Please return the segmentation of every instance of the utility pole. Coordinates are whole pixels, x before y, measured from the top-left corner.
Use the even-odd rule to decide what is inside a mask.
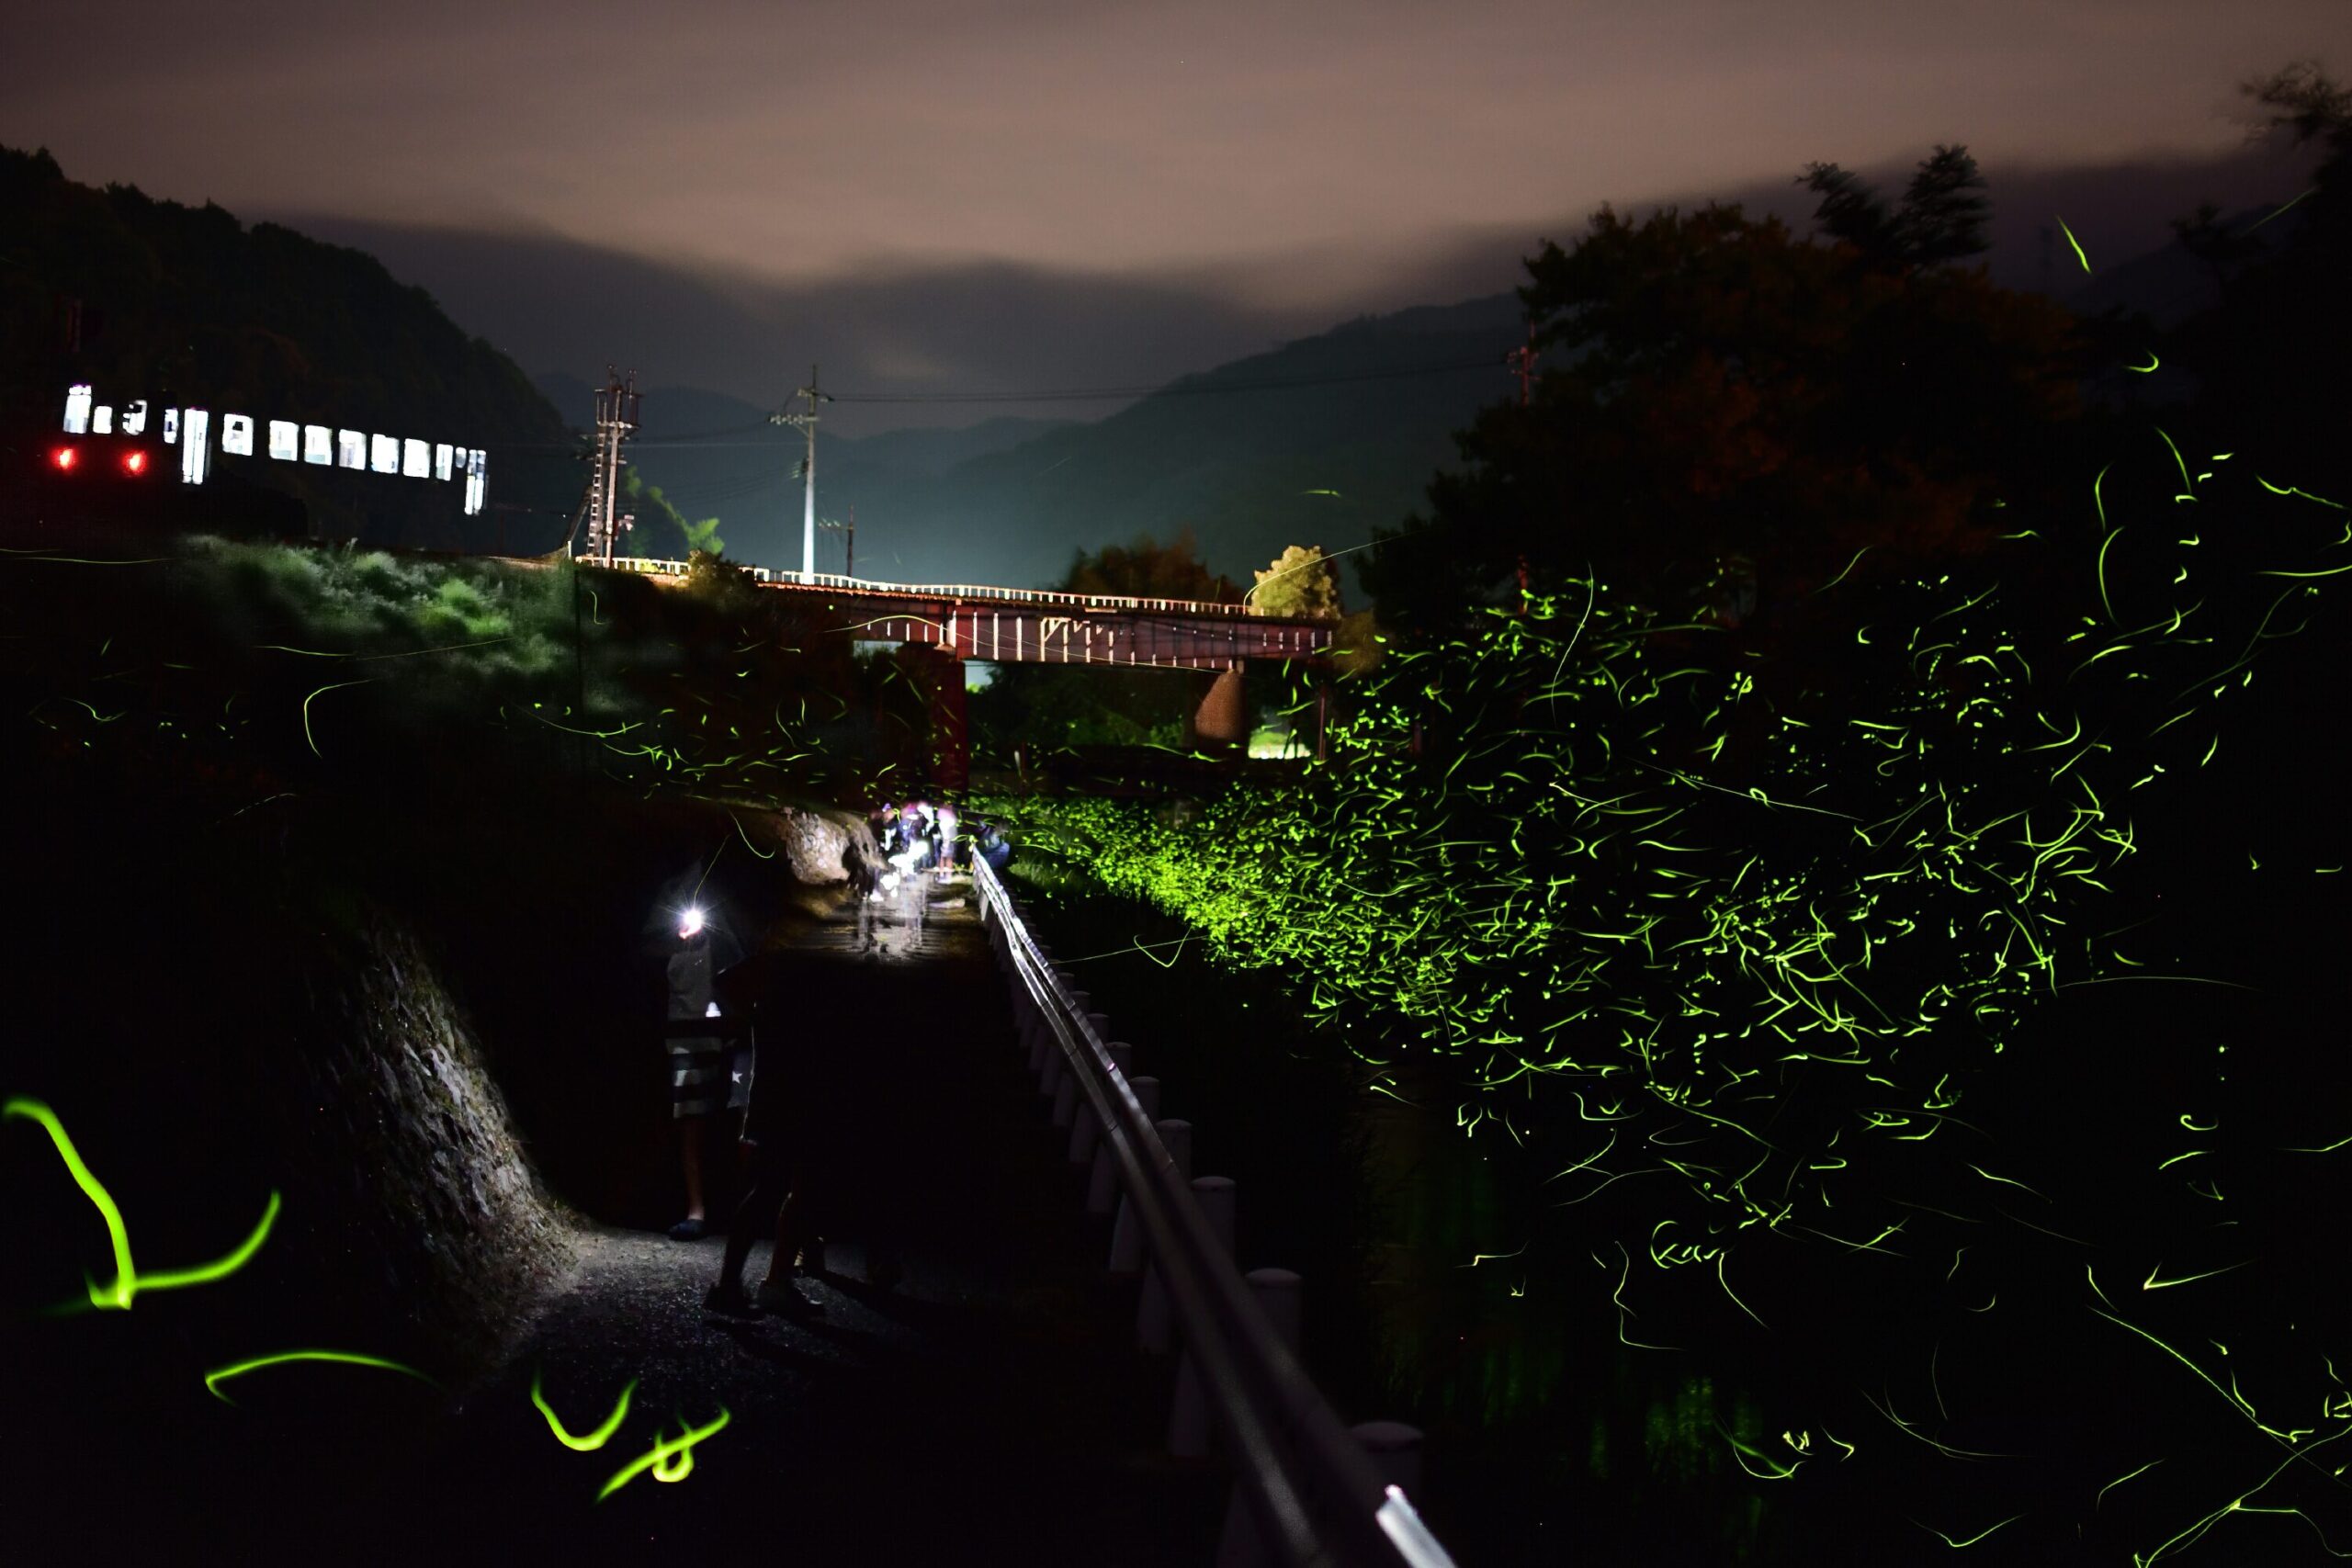
[[[613,561],[619,534],[633,528],[634,517],[615,515],[623,463],[621,448],[639,423],[641,398],[634,385],[634,369],[628,372],[626,379],[609,365],[607,385],[595,393],[594,452],[586,505],[587,524],[586,554],[607,566]]]
[[[804,412],[778,412],[770,415],[770,423],[801,428],[807,435],[807,451],[801,465],[801,477],[805,479],[803,559],[800,576],[804,584],[814,581],[816,518],[814,500],[815,435],[819,420],[817,403],[834,400],[818,389],[818,367],[812,363],[809,383],[793,395],[808,399],[808,407]]]
[[[1529,406],[1535,363],[1538,354],[1534,341],[1535,329],[1532,317],[1528,322],[1528,341],[1526,344],[1510,352],[1505,358],[1510,370],[1519,378],[1521,394],[1521,408]]]
[[[843,532],[845,538],[845,559],[844,575],[854,579],[854,506],[853,502],[848,510],[848,521],[844,523],[828,521],[820,523],[818,526],[828,530]]]

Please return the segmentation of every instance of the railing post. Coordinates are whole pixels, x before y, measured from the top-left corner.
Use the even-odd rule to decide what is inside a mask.
[[[1205,1458],[1209,1448],[1210,1422],[1207,1394],[1188,1345],[1180,1357],[1172,1397],[1167,1443],[1169,1452],[1178,1458]],[[1203,1177],[1191,1182],[1193,1196],[1227,1258],[1234,1256],[1238,1190],[1230,1178]]]
[[[1131,1276],[1143,1269],[1145,1240],[1142,1224],[1135,1218],[1131,1197],[1122,1194],[1114,1225],[1109,1269],[1114,1276]],[[1171,1159],[1181,1179],[1190,1180],[1192,1123],[1182,1120],[1155,1120],[1153,1126]]]
[[[1424,1435],[1419,1428],[1395,1421],[1374,1421],[1352,1426],[1351,1434],[1364,1450],[1382,1483],[1400,1488],[1409,1498],[1419,1491],[1422,1480]]]
[[[1113,1213],[1119,1192],[1117,1162],[1107,1142],[1098,1140],[1094,1151],[1086,1206],[1088,1214],[1105,1215]],[[1148,1122],[1156,1119],[1159,1111],[1160,1083],[1157,1077],[1143,1077],[1131,1079],[1129,1085]]]
[[[1067,1056],[1049,1026],[1042,1074],[1039,1084],[1039,1093],[1048,1097],[1057,1097],[1062,1077],[1068,1070]],[[1091,998],[1087,992],[1071,990],[1069,994],[1073,1018],[1085,1016]]]
[[[1300,1354],[1303,1317],[1302,1279],[1296,1272],[1269,1267],[1251,1271],[1245,1277],[1276,1341],[1295,1358]],[[1237,1479],[1232,1487],[1225,1523],[1216,1559],[1216,1568],[1266,1568],[1270,1561],[1265,1545],[1265,1534],[1246,1485]]]
[[[1100,1136],[1101,1124],[1091,1099],[1080,1099],[1076,1104],[1071,1124],[1071,1134],[1067,1161],[1073,1166],[1085,1166],[1092,1162],[1101,1145]],[[1120,1082],[1126,1082],[1134,1053],[1132,1043],[1112,1041],[1105,1045]]]
[[[1069,1127],[1072,1123],[1080,1094],[1078,1076],[1070,1067],[1066,1057],[1060,1057],[1062,1069],[1056,1086],[1051,1122],[1057,1127]],[[1108,1015],[1100,1012],[1087,1012],[1082,1015],[1098,1039],[1108,1033]]]

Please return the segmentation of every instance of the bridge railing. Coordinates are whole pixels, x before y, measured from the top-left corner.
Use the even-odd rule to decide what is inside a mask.
[[[1016,589],[979,584],[907,584],[820,573],[804,579],[798,572],[763,567],[745,568],[759,583],[826,587],[844,592],[865,592],[1023,604],[1049,604],[1203,616],[1249,617],[1255,614],[1248,604],[1105,594],[1085,594],[1049,590]],[[663,576],[684,576],[688,563],[660,558],[616,558],[611,564],[614,569]]]
[[[1156,1275],[1256,1523],[1229,1530],[1219,1561],[1264,1561],[1331,1568],[1453,1568],[1453,1559],[1421,1522],[1401,1486],[1388,1484],[1299,1366],[1238,1270],[1120,1062],[1129,1048],[1105,1042],[1079,994],[1055,971],[995,871],[976,855],[971,869],[992,947],[1008,972],[1018,1010],[1046,1030],[1091,1114],[1133,1217],[1140,1226]]]

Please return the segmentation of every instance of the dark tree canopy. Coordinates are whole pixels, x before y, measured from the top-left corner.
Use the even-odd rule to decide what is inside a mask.
[[[1187,525],[1164,545],[1144,533],[1126,545],[1111,544],[1091,554],[1079,552],[1057,589],[1073,592],[1231,602],[1240,598],[1240,590],[1229,579],[1212,573],[1203,560],[1194,531]]]
[[[1883,199],[1856,175],[1835,164],[1810,163],[1796,179],[1821,197],[1815,220],[1832,238],[1854,248],[1867,262],[1883,266],[1928,266],[1961,261],[1988,251],[1990,204],[1984,193],[1986,185],[1966,147],[1939,145],[1917,168],[1898,208],[1891,211]]]
[[[1572,250],[1547,243],[1521,291],[1546,365],[1531,406],[1492,407],[1459,440],[1464,465],[1432,483],[1430,513],[1388,539],[1365,575],[1389,621],[1428,627],[1504,589],[1522,564],[1540,586],[1593,572],[1639,600],[1727,623],[1778,614],[1850,569],[1868,574],[1970,555],[2007,526],[1998,509],[2029,493],[2050,457],[2052,433],[2075,417],[2080,351],[2069,314],[2043,299],[1993,287],[1980,268],[1857,265],[1848,245],[1812,243],[1730,205],[1629,220],[1604,208]]]
[[[2343,502],[2352,488],[2352,398],[2343,367],[2352,360],[2352,312],[2345,307],[2346,280],[2352,277],[2352,92],[2306,62],[2245,84],[2242,90],[2263,115],[2262,133],[2320,151],[2321,160],[2307,184],[2267,212],[2230,222],[2211,204],[2175,225],[2184,245],[2208,265],[2222,283],[2219,306],[2183,323],[2164,344],[2164,357],[2196,374],[2205,413],[2239,446],[2261,452],[2278,478]]]

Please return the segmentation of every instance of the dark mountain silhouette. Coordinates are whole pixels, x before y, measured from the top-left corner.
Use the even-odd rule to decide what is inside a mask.
[[[454,325],[423,289],[401,284],[374,257],[265,222],[247,228],[223,209],[155,201],[129,185],[96,189],[70,181],[47,152],[0,151],[0,441],[17,463],[59,428],[68,383],[91,381],[105,400],[138,400],[377,432],[488,450],[492,502],[553,512],[568,507],[579,486],[562,420],[504,355]],[[560,536],[561,521],[529,511],[463,518],[461,486],[263,459],[237,459],[236,476],[300,495],[319,534],[424,547],[489,548],[506,522],[511,544],[546,548]]]

